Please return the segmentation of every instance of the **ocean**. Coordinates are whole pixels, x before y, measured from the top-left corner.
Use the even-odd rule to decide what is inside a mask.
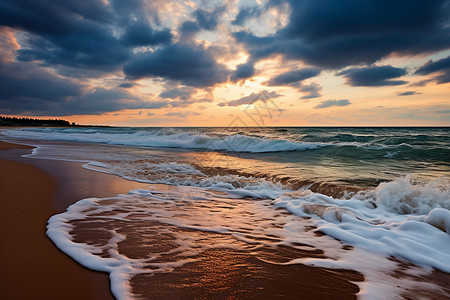
[[[106,198],[81,199],[61,214],[53,216],[48,222],[47,234],[60,249],[86,267],[110,273],[113,294],[120,299],[146,297],[146,291],[141,289],[142,282],[154,281],[156,274],[171,274],[201,260],[202,255],[216,251],[244,252],[267,264],[278,265],[303,265],[340,270],[356,270],[365,278],[355,283],[360,289],[358,296],[365,299],[393,298],[415,290],[426,290],[450,298],[449,290],[423,279],[437,270],[450,274],[450,128],[419,128],[245,127],[221,128],[74,127],[70,128],[20,128],[0,130],[0,137],[17,141],[37,147],[29,157],[83,162],[86,169],[117,175],[129,180],[148,183],[148,189],[132,190]],[[98,239],[85,239],[82,234],[96,229]]]

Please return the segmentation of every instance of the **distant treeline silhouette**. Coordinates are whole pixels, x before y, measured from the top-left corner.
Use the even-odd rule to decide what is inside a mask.
[[[4,117],[0,116],[0,126],[75,126],[76,124],[75,123],[69,124],[71,123],[67,121],[62,119],[40,119],[24,118],[8,117]]]

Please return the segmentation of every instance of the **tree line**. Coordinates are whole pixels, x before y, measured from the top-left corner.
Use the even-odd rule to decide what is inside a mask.
[[[61,119],[42,119],[24,118],[8,117],[4,117],[0,116],[0,126],[64,126],[62,127],[69,126],[75,126],[77,125],[73,122],[72,124],[68,121]]]

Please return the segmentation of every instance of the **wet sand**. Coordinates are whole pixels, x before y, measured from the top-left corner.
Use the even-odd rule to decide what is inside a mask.
[[[96,202],[94,206],[83,206],[77,209],[84,212],[83,217],[72,219],[68,222],[73,228],[69,233],[74,241],[92,246],[91,250],[95,249],[98,256],[105,258],[124,256],[130,259],[139,261],[134,267],[140,274],[130,276],[129,287],[131,293],[141,299],[356,299],[356,295],[360,290],[357,283],[365,279],[357,270],[331,269],[296,264],[286,265],[290,260],[298,258],[328,258],[321,249],[305,244],[276,245],[281,241],[274,237],[256,237],[246,230],[245,225],[236,219],[237,223],[245,227],[231,229],[242,233],[247,243],[233,235],[186,228],[167,223],[172,221],[176,224],[184,218],[190,219],[202,216],[208,220],[211,216],[205,212],[215,208],[215,204],[225,210],[226,199],[213,201],[209,203],[192,203],[182,204],[183,200],[172,206],[166,201],[153,201],[147,198],[142,202],[132,198],[108,199]],[[146,220],[151,214],[146,213],[147,207],[151,207],[156,215],[159,209],[172,213],[170,219]],[[116,246],[113,240],[117,240],[113,231],[121,236]],[[230,209],[224,214],[232,216],[235,212]],[[179,188],[167,186],[169,192]],[[172,265],[177,267],[165,269],[164,265]],[[150,190],[163,190],[152,185]],[[245,203],[233,204],[241,208]],[[221,214],[217,213],[214,218],[219,219]],[[167,199],[172,198],[174,194],[168,194]],[[265,243],[259,243],[263,238]]]
[[[0,282],[1,298],[7,299],[111,299],[107,275],[87,270],[59,251],[45,235],[45,228],[48,218],[55,213],[51,200],[58,186],[57,180],[38,168],[28,164],[0,159],[0,200],[2,209],[0,211],[0,237],[1,241],[0,252],[0,268],[2,275]],[[0,143],[0,149],[4,150],[16,147],[10,144]],[[25,149],[30,147],[19,146],[18,149]]]
[[[81,168],[80,163],[24,158],[19,155],[29,153],[32,147],[0,142],[0,219],[0,293],[2,299],[113,299],[109,287],[109,279],[107,274],[91,271],[81,266],[56,248],[45,234],[47,221],[51,215],[64,211],[71,204],[83,198],[95,196],[102,197],[114,195],[142,185],[124,180],[118,177],[85,170]]]
[[[109,282],[107,274],[91,271],[82,267],[55,247],[45,234],[45,228],[48,218],[55,213],[63,212],[70,205],[81,199],[89,197],[108,197],[137,188],[142,188],[147,185],[125,180],[118,177],[82,169],[80,163],[39,159],[23,158],[19,155],[29,153],[32,147],[10,144],[0,141],[0,168],[0,185],[2,209],[0,213],[0,237],[2,241],[0,251],[0,267],[3,277],[0,284],[3,299],[28,299],[35,298],[58,299],[113,299],[109,289]],[[132,292],[145,298],[195,298],[199,297],[240,298],[283,298],[300,297],[311,299],[318,299],[329,296],[338,297],[335,299],[354,299],[359,289],[353,282],[363,280],[360,274],[328,270],[303,266],[279,266],[263,263],[247,253],[223,249],[217,249],[203,253],[197,257],[196,263],[189,264],[170,273],[152,278],[145,276],[136,276],[132,283]],[[158,243],[155,239],[156,248]]]

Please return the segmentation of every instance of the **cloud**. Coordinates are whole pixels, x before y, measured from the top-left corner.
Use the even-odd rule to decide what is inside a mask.
[[[121,83],[118,88],[108,89],[101,87],[90,88],[87,83],[77,79],[64,77],[57,74],[49,69],[33,63],[11,60],[9,49],[2,49],[0,51],[0,112],[6,114],[59,116],[81,114],[98,114],[126,109],[158,108],[168,106],[169,101],[148,102],[120,87],[131,87],[135,83]],[[0,45],[14,45],[15,37],[2,30],[0,38]]]
[[[401,96],[407,96],[420,94],[422,94],[415,91],[406,91],[404,92],[400,92],[396,95]]]
[[[15,63],[8,65],[0,65],[0,90],[1,100],[8,102],[32,101],[55,102],[64,101],[70,97],[76,97],[82,95],[86,86],[78,81],[60,77],[46,70],[21,63]]]
[[[244,24],[248,19],[258,17],[264,12],[263,7],[254,6],[252,7],[245,7],[241,8],[235,18],[231,23],[234,25],[238,25],[240,26]]]
[[[331,0],[280,0],[271,2],[281,5],[288,2],[290,9],[290,14],[287,26],[268,36],[257,36],[250,31],[251,29],[234,33],[235,40],[242,43],[255,61],[275,55],[280,54],[287,59],[301,60],[307,64],[329,69],[338,69],[351,65],[372,64],[391,54],[402,55],[425,54],[450,48],[449,29],[448,25],[450,12],[449,0],[424,1],[420,0],[400,0],[387,3],[383,1],[369,0],[363,2],[356,0],[335,1]]]
[[[14,1],[1,1],[0,18],[2,24],[11,27],[23,29],[30,32],[42,34],[56,34],[69,33],[85,22],[88,24],[94,21],[101,23],[113,17],[112,13],[108,6],[102,1],[85,1],[82,3],[66,0],[62,0],[57,2],[47,1],[39,3],[25,0],[18,0]]]
[[[196,94],[196,89],[189,87],[177,87],[175,88],[167,89],[162,92],[158,95],[162,98],[167,98],[174,99],[178,98],[182,100],[188,100],[195,92]]]
[[[311,83],[310,85],[303,85],[298,89],[302,92],[306,94],[300,98],[302,99],[309,99],[316,98],[321,96],[320,92],[322,88],[321,87],[319,84],[315,83]]]
[[[197,116],[202,114],[198,112],[168,112],[170,113],[166,113],[165,116],[173,116],[181,118],[185,118],[191,115],[195,115]]]
[[[218,25],[218,22],[221,16],[225,10],[225,6],[219,6],[212,10],[199,9],[195,10],[193,14],[200,28],[211,31],[216,29]]]
[[[413,83],[411,83],[410,86],[415,87],[421,87],[425,86],[429,83],[433,81],[433,79],[425,79],[427,80],[423,80]]]
[[[96,114],[125,109],[137,109],[165,107],[176,108],[213,100],[214,87],[243,83],[264,67],[263,59],[276,58],[269,63],[274,75],[265,84],[272,86],[288,86],[296,89],[302,99],[319,98],[322,87],[316,83],[302,84],[306,79],[315,77],[325,70],[331,69],[347,79],[348,84],[354,86],[379,86],[404,84],[405,69],[388,66],[373,67],[383,58],[419,55],[424,57],[438,51],[450,49],[450,0],[403,0],[391,1],[367,0],[362,3],[356,0],[335,1],[331,0],[207,1],[177,1],[113,0],[60,1],[0,0],[0,110],[4,113],[45,115]],[[415,74],[428,76],[417,79],[417,85],[431,82],[445,83],[450,81],[449,62],[450,57],[430,61],[416,70]],[[238,106],[280,97],[276,92],[262,91],[220,105]],[[160,96],[150,101],[136,91],[153,89]],[[248,60],[231,71],[227,66],[244,57]],[[280,74],[278,60],[291,67]],[[141,79],[154,79],[151,84]],[[310,66],[298,70],[297,65]],[[252,86],[261,82],[255,81]]]
[[[51,73],[40,69],[31,70],[29,66],[24,66],[20,64],[14,69],[9,68],[9,73],[0,72],[0,112],[6,114],[58,116],[79,115],[90,115],[116,111],[126,109],[154,109],[168,106],[170,102],[164,101],[151,102],[140,99],[139,97],[119,88],[115,89],[95,88],[86,93],[86,86],[77,82],[78,81],[58,77]],[[2,65],[1,70],[5,70]]]
[[[89,1],[85,4],[76,4],[72,1],[63,1],[53,2],[49,1],[37,3],[31,1],[20,0],[7,3],[2,1],[0,12],[0,24],[28,32],[23,37],[23,43],[28,46],[18,50],[17,55],[18,59],[24,61],[41,61],[47,65],[68,66],[79,68],[93,68],[111,71],[119,68],[129,55],[129,51],[115,36],[112,30],[106,26],[106,21],[115,18],[108,6],[99,1]]]
[[[384,86],[401,85],[407,83],[407,81],[399,80],[391,80],[399,77],[406,75],[406,69],[401,68],[397,68],[390,66],[370,66],[372,67],[352,68],[336,73],[340,76],[344,76],[347,80],[347,84],[354,86]]]
[[[236,69],[232,74],[230,77],[230,80],[234,82],[238,82],[236,81],[247,79],[252,77],[255,73],[255,71],[253,63],[249,62],[251,63],[242,64],[238,65]]]
[[[61,37],[57,35],[44,38],[40,36],[28,35],[26,41],[28,47],[18,50],[17,59],[25,62],[40,61],[49,66],[53,66],[60,68],[63,66],[78,68],[94,69],[107,72],[119,69],[128,58],[131,52],[123,45],[110,33],[93,28],[80,32],[73,32],[66,34]]]
[[[306,79],[317,76],[321,73],[321,70],[316,68],[304,68],[302,69],[294,70],[283,73],[273,78],[266,82],[267,85],[272,86],[278,86],[289,85],[293,83],[297,83]]]
[[[334,106],[346,106],[351,104],[352,103],[348,100],[346,99],[343,99],[339,100],[327,100],[323,101],[319,104],[314,107],[314,108],[319,109],[326,108]]]
[[[429,61],[425,64],[415,71],[415,74],[422,75],[426,75],[438,73],[438,74],[434,79],[437,83],[441,84],[450,82],[450,56],[449,57],[436,61],[429,60],[431,61]]]
[[[231,101],[227,103],[221,103],[218,105],[223,106],[237,106],[247,104],[252,104],[257,101],[261,101],[266,102],[270,99],[276,98],[282,96],[274,91],[270,92],[266,90],[263,90],[257,93],[252,93],[248,96],[242,97],[236,100]]]
[[[229,71],[224,65],[217,63],[210,53],[201,46],[197,46],[184,44],[172,44],[152,52],[137,53],[124,67],[124,73],[128,78],[133,79],[160,77],[180,82],[185,85],[196,87],[208,87],[226,81]]]
[[[208,98],[198,98],[194,97],[193,99],[192,97],[189,99],[184,100],[180,98],[174,101],[171,101],[170,104],[171,107],[186,107],[196,103],[199,103],[212,102],[212,100]]]
[[[118,87],[125,88],[130,88],[138,84],[134,83],[135,82],[122,82],[124,83],[120,83],[118,86]]]
[[[70,101],[66,102],[60,104],[61,115],[66,115],[101,114],[107,112],[117,111],[125,109],[156,109],[169,106],[169,101],[146,101],[137,96],[132,94],[125,90],[121,89],[107,89],[99,87],[93,89],[87,94],[81,97],[75,98]]]
[[[19,0],[15,1],[1,1],[0,6],[0,24],[23,31],[24,33],[21,37],[22,48],[17,51],[17,59],[26,62],[37,62],[56,69],[61,74],[74,73],[74,77],[80,74],[66,69],[71,68],[88,70],[82,76],[99,77],[103,73],[119,70],[132,54],[133,47],[169,43],[172,37],[169,29],[154,30],[149,24],[143,9],[144,5],[141,0],[127,1],[126,7],[119,5],[117,1],[88,0],[84,1],[72,1],[68,0],[35,2],[26,0]]]
[[[448,71],[450,68],[450,55],[449,57],[436,61],[429,60],[428,62],[415,71],[415,74],[426,75],[432,73],[444,71]]]
[[[309,67],[311,68],[306,68],[289,71],[281,74],[272,78],[263,84],[270,86],[290,86],[296,88],[304,94],[300,99],[310,99],[320,97],[321,86],[316,83],[312,83],[308,85],[303,85],[302,81],[316,76],[320,74],[321,70],[317,68],[313,68]]]
[[[221,16],[224,12],[226,7],[224,6],[219,6],[214,9],[210,10],[200,9],[194,10],[193,15],[194,19],[186,21],[181,24],[180,29],[181,40],[187,41],[191,39],[195,34],[202,30],[212,31],[216,30],[219,21]]]
[[[160,31],[156,31],[151,28],[148,23],[138,23],[136,22],[128,27],[125,33],[121,39],[124,44],[128,46],[144,46],[170,43],[172,39],[172,35],[169,29],[165,29]]]
[[[11,63],[9,64],[0,64],[0,112],[6,114],[43,115],[59,115],[58,110],[60,104],[73,98],[82,96],[87,86],[74,79],[69,79],[60,77],[47,70],[31,65],[20,63]]]

